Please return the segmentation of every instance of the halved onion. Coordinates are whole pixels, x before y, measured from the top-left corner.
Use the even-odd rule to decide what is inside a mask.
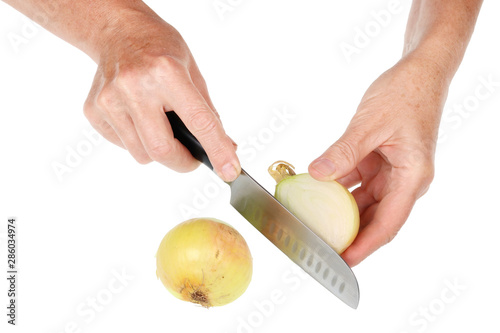
[[[296,175],[292,165],[283,161],[278,161],[269,167],[269,172],[277,182],[275,196],[284,206],[336,251],[340,254],[354,241],[359,229],[359,212],[355,199],[347,189],[336,181],[320,181],[316,180],[306,173]]]

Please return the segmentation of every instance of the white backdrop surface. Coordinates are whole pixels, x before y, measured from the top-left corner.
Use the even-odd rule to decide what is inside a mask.
[[[178,174],[158,164],[139,165],[124,151],[94,135],[81,110],[97,67],[85,54],[30,22],[6,4],[0,2],[0,267],[6,272],[6,220],[10,215],[18,218],[18,326],[7,325],[7,280],[0,279],[1,331],[54,333],[71,332],[366,332],[499,332],[500,271],[498,265],[500,222],[498,215],[499,192],[500,94],[499,1],[485,1],[470,46],[449,91],[436,158],[436,177],[428,193],[418,203],[396,239],[354,268],[362,292],[359,309],[350,309],[301,272],[229,205],[229,188],[203,167],[189,174]],[[194,54],[227,131],[238,144],[243,167],[272,192],[273,182],[266,167],[281,158],[294,164],[299,172],[305,172],[309,163],[342,134],[369,83],[399,59],[410,1],[268,1],[258,0],[152,1],[146,2],[181,32]],[[173,298],[156,278],[154,254],[162,238],[173,226],[190,217],[212,216],[232,224],[247,240],[254,260],[254,276],[246,293],[228,306],[208,310]],[[356,45],[356,33],[371,28],[367,45]],[[387,23],[378,23],[374,13],[394,9]],[[341,50],[349,44],[358,50],[348,57]],[[70,171],[58,175],[53,166],[66,165]]]

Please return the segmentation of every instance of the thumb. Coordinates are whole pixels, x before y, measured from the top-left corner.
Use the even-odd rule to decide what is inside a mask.
[[[363,136],[347,131],[339,140],[332,145],[319,157],[309,165],[309,173],[314,178],[322,181],[339,179],[351,173],[364,158],[377,147],[373,145],[373,141]],[[372,141],[371,146],[367,143]]]

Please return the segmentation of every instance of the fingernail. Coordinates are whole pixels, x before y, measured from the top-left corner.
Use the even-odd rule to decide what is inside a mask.
[[[326,159],[319,159],[312,163],[311,166],[314,169],[321,175],[327,177],[333,175],[335,171],[336,170],[334,165],[330,160]]]
[[[223,180],[229,182],[233,181],[238,177],[239,173],[239,172],[235,166],[231,163],[228,163],[223,166],[222,171],[221,170]]]

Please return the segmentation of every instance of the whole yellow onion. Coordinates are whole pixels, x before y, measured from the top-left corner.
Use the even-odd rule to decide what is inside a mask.
[[[231,226],[219,220],[211,218],[195,218],[181,223],[169,231],[162,240],[157,252],[157,276],[168,290],[176,297],[182,300],[199,304],[207,308],[214,306],[222,306],[235,300],[244,293],[250,282],[252,275],[252,258],[247,244],[242,236]]]

